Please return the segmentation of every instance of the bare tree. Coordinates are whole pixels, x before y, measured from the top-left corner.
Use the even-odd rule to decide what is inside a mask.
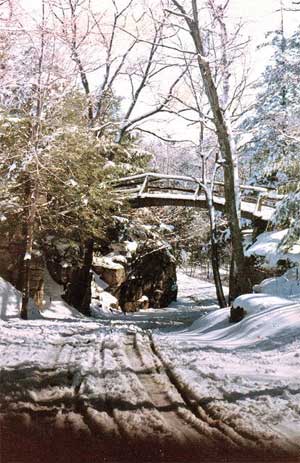
[[[101,136],[106,126],[103,122],[103,117],[112,96],[118,97],[117,86],[126,89],[127,99],[122,103],[123,113],[115,124],[115,135],[114,142],[118,144],[122,143],[125,134],[132,130],[141,129],[140,124],[151,117],[157,114],[167,107],[172,99],[175,89],[183,74],[179,69],[177,63],[165,62],[159,52],[164,36],[165,19],[157,20],[153,12],[149,9],[139,15],[134,15],[134,0],[128,0],[124,7],[120,8],[115,0],[111,0],[112,4],[111,15],[106,16],[95,11],[93,5],[87,0],[61,0],[57,2],[49,0],[52,12],[56,21],[60,26],[60,36],[70,51],[72,60],[75,62],[82,86],[88,101],[88,117],[89,125],[94,131],[97,136]],[[168,82],[167,88],[161,91],[150,108],[142,99],[144,94],[153,99],[153,93],[157,93],[157,86],[153,87],[159,78]],[[170,68],[176,69],[175,76],[171,81],[166,75]],[[88,48],[93,50],[93,63],[86,58]],[[94,82],[96,71],[100,82],[97,86]],[[114,159],[114,150],[109,155],[110,160]],[[149,36],[147,43],[143,38]]]
[[[58,35],[69,50],[71,58],[74,62],[84,91],[87,98],[87,115],[90,128],[94,127],[97,119],[101,119],[107,110],[106,105],[110,103],[107,96],[111,94],[115,80],[121,75],[127,59],[137,43],[137,39],[131,39],[129,44],[121,49],[118,35],[120,30],[126,23],[134,0],[130,0],[123,8],[119,9],[116,1],[112,0],[112,16],[108,20],[105,16],[105,12],[101,13],[95,11],[89,0],[61,0],[57,2],[49,0],[49,6],[55,19],[53,32]],[[95,71],[100,71],[97,82],[91,82],[95,77]],[[102,27],[109,20],[109,26]],[[93,58],[88,57],[92,54]]]
[[[229,76],[227,70],[226,29],[226,25],[224,21],[224,11],[229,2],[227,0],[223,6],[218,5],[212,0],[209,3],[214,12],[217,16],[221,30],[221,36],[224,43],[223,55],[222,58],[225,72],[223,78],[223,90],[220,97],[214,78],[212,66],[207,57],[199,15],[197,0],[191,0],[191,12],[188,12],[181,1],[177,0],[171,0],[171,3],[176,7],[175,11],[169,11],[182,19],[185,23],[194,45],[198,69],[202,79],[205,91],[211,110],[220,151],[223,161],[225,190],[226,210],[228,217],[232,240],[232,260],[230,284],[230,297],[231,299],[242,293],[250,291],[250,285],[247,275],[244,261],[244,257],[240,224],[240,196],[237,152],[234,138],[232,132],[230,116],[228,109],[229,91]]]
[[[220,273],[219,253],[216,218],[214,203],[213,198],[217,171],[220,166],[218,162],[219,152],[215,150],[205,152],[204,147],[204,127],[201,123],[199,141],[199,153],[201,161],[202,183],[203,183],[207,206],[210,224],[211,252],[211,260],[215,286],[218,302],[220,307],[226,307],[227,303],[224,294]],[[215,152],[215,158],[213,166],[209,176],[208,175],[209,168],[208,164],[211,163],[211,154]]]

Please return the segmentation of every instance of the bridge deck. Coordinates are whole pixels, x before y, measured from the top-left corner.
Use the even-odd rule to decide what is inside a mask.
[[[139,196],[135,195],[128,196],[127,198],[134,208],[149,207],[158,206],[156,207],[165,206],[181,206],[190,207],[207,208],[205,195],[201,194],[196,199],[193,195],[170,193],[145,193]],[[273,207],[262,205],[260,211],[256,211],[256,202],[254,203],[243,201],[241,203],[241,211],[242,217],[252,220],[254,218],[259,218],[264,221],[268,221],[272,218],[275,208]],[[220,197],[214,196],[214,204],[217,210],[224,211],[225,207],[225,199]]]

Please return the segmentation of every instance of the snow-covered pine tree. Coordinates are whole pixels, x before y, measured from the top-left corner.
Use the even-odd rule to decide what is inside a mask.
[[[245,145],[242,156],[249,166],[250,182],[271,186],[277,188],[279,192],[287,195],[278,205],[273,220],[274,226],[282,228],[290,228],[282,244],[286,248],[298,241],[300,234],[300,209],[299,205],[300,193],[300,91],[300,28],[289,38],[285,36],[283,24],[283,11],[281,11],[282,18],[280,30],[273,32],[271,43],[274,49],[272,64],[267,66],[257,86],[259,90],[255,106],[255,112],[243,122],[243,129],[248,131],[251,135],[250,141]]]
[[[299,30],[290,38],[285,37],[282,20],[281,29],[267,36],[272,37],[271,42],[264,45],[271,45],[274,50],[272,63],[267,66],[256,86],[258,92],[256,100],[254,113],[243,121],[242,128],[250,134],[251,138],[244,146],[241,157],[249,166],[247,170],[250,174],[248,179],[255,183],[276,187],[286,187],[295,189],[299,180],[299,143],[298,130],[300,119],[300,79],[299,68],[300,64],[299,45]]]

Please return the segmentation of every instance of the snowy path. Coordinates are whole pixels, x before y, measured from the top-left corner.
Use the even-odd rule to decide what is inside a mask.
[[[69,441],[74,442],[91,459],[95,448],[114,461],[128,461],[133,458],[132,449],[139,455],[149,455],[149,461],[164,461],[164,454],[172,455],[179,461],[195,461],[200,456],[208,461],[215,461],[222,451],[230,455],[240,454],[242,446],[249,451],[251,441],[207,412],[175,379],[154,351],[149,335],[141,333],[104,333],[92,326],[77,335],[75,323],[65,329],[52,325],[43,328],[23,351],[23,362],[16,367],[17,360],[14,356],[15,349],[11,349],[9,367],[2,372],[2,379],[0,400],[1,404],[2,436],[7,436],[1,446],[11,454],[18,449],[18,432],[23,433],[21,441],[29,455],[29,462],[37,442],[45,440],[56,450],[62,446],[71,452]],[[14,334],[15,343],[20,346],[25,343],[26,331]],[[42,349],[40,341],[47,331],[50,337]],[[53,459],[51,451],[46,445],[42,452],[48,451]],[[57,334],[61,337],[58,343]],[[47,462],[47,453],[44,458]]]
[[[15,317],[1,322],[0,343],[0,362],[1,370],[0,393],[1,463],[33,463],[37,461],[61,463],[126,462],[223,462],[227,460],[239,462],[295,462],[300,453],[299,427],[300,423],[299,338],[293,330],[289,336],[287,329],[292,320],[297,330],[300,325],[299,318],[284,318],[296,313],[294,306],[282,313],[280,321],[272,318],[273,334],[272,343],[263,337],[258,324],[265,326],[267,318],[255,317],[255,333],[251,335],[251,319],[244,324],[229,326],[225,310],[214,311],[213,285],[179,275],[184,285],[177,304],[167,310],[151,311],[125,316],[121,314],[96,320],[72,317],[64,320],[31,320],[24,322]],[[284,328],[285,343],[281,343],[277,327]],[[207,316],[194,322],[208,310]]]

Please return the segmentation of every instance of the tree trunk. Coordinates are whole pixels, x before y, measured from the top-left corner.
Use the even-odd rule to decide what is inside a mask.
[[[219,266],[219,262],[218,249],[216,244],[213,240],[215,239],[213,238],[211,245],[212,246],[211,250],[212,254],[212,266],[216,291],[216,293],[219,305],[222,308],[227,307],[227,303],[224,295],[221,278],[220,275]]]
[[[82,269],[82,278],[85,289],[81,304],[81,312],[88,316],[92,313],[90,311],[91,295],[91,281],[92,279],[91,270],[93,258],[94,240],[92,239],[88,239],[85,244],[84,263]]]
[[[219,254],[217,242],[216,228],[215,217],[215,212],[213,203],[212,192],[208,190],[206,192],[206,196],[209,215],[210,223],[211,247],[211,259],[216,293],[219,305],[222,308],[227,307],[227,303],[224,294],[220,275],[219,262]]]
[[[192,8],[192,17],[186,13],[184,7],[180,4],[178,0],[172,0],[173,4],[178,8],[184,17],[189,29],[190,34],[193,40],[197,56],[197,63],[202,79],[204,87],[212,112],[220,151],[225,161],[224,167],[225,200],[227,216],[231,233],[233,254],[232,252],[232,274],[230,280],[230,300],[243,293],[247,293],[251,290],[251,286],[247,277],[244,261],[244,257],[239,213],[240,205],[240,194],[238,173],[237,156],[235,144],[231,129],[231,123],[225,107],[223,108],[220,101],[210,65],[206,58],[199,24],[197,0],[191,0]]]
[[[25,247],[23,260],[22,265],[22,300],[21,304],[20,317],[25,320],[28,318],[28,305],[30,294],[30,273],[33,243],[34,233],[34,225],[36,213],[36,209],[38,193],[36,184],[33,184],[31,177],[28,175],[25,181],[25,208],[27,208],[27,212],[25,220],[24,228],[25,240]]]
[[[249,292],[250,288],[245,272],[244,263],[244,257],[242,241],[242,236],[240,228],[240,217],[239,213],[240,205],[240,198],[237,159],[235,144],[231,130],[229,119],[221,108],[216,89],[211,73],[210,69],[207,63],[203,64],[199,58],[199,66],[201,70],[206,92],[210,102],[214,118],[219,146],[225,161],[224,168],[225,207],[231,233],[233,254],[232,255],[233,262],[232,269],[233,273],[230,279],[230,300],[243,293]]]

